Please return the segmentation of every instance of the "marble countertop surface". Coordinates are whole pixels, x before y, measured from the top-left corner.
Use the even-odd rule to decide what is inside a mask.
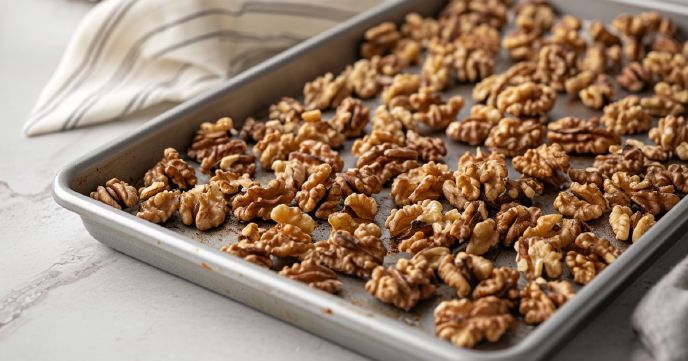
[[[116,252],[100,244],[87,233],[78,216],[63,209],[52,200],[50,189],[55,172],[70,161],[135,128],[165,107],[161,107],[118,123],[29,139],[22,137],[20,130],[40,90],[56,66],[71,33],[91,5],[86,2],[61,0],[0,0],[0,89],[2,129],[0,135],[0,223],[0,360],[63,360],[86,359],[109,360],[185,360],[199,357],[208,360],[243,359],[320,360],[351,360],[363,358],[359,355],[238,303]],[[650,357],[643,351],[629,324],[629,315],[646,290],[688,253],[688,240],[682,240],[662,256],[555,354],[554,360],[646,360]]]

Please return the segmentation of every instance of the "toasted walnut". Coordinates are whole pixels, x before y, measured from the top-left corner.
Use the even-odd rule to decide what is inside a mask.
[[[540,277],[545,274],[549,277],[554,278],[558,278],[563,271],[561,261],[562,255],[556,247],[546,239],[537,236],[533,237],[524,237],[518,240],[514,246],[517,252],[516,259],[518,271],[526,273],[527,278],[532,279]]]
[[[445,181],[451,177],[448,167],[444,164],[431,162],[419,167],[411,170],[396,177],[392,185],[391,193],[396,205],[404,205],[412,203],[418,203],[424,200],[429,199],[437,200],[442,194],[442,187]]]
[[[533,0],[517,4],[515,11],[516,16],[515,20],[516,26],[520,28],[532,28],[542,32],[550,30],[556,18],[556,13],[553,7],[546,1]]]
[[[686,58],[681,54],[672,54],[668,52],[663,52],[651,51],[643,60],[643,66],[654,80],[668,83],[669,84],[685,87],[685,77],[682,75],[683,69],[686,65]]]
[[[277,160],[284,160],[288,158],[289,153],[298,149],[298,143],[295,138],[294,134],[289,133],[285,134],[278,131],[268,132],[263,139],[254,145],[253,152],[259,159],[261,166],[265,169],[272,169],[272,164]]]
[[[273,208],[281,204],[286,204],[292,201],[296,193],[295,189],[286,186],[285,180],[280,179],[274,179],[265,186],[255,185],[245,189],[232,200],[232,208],[234,216],[243,221],[249,221],[257,217],[264,219],[268,219]]]
[[[556,91],[564,91],[564,85],[567,79],[571,77],[576,71],[576,53],[569,51],[559,44],[549,44],[540,48],[537,57],[537,69],[535,75],[537,80],[549,86]]]
[[[471,201],[477,200],[482,195],[487,201],[492,202],[496,200],[506,189],[506,181],[508,178],[508,171],[504,156],[497,153],[491,153],[486,160],[479,162],[469,164],[455,172],[455,182],[462,196]]]
[[[463,298],[468,296],[479,282],[487,278],[492,274],[493,266],[492,262],[482,257],[465,253],[460,251],[456,256],[448,255],[444,256],[439,263],[438,274],[442,281],[456,290],[457,297]]]
[[[491,130],[502,118],[501,112],[497,109],[491,106],[477,104],[472,107],[469,116],[461,121],[450,123],[446,130],[446,134],[453,139],[467,143],[470,145],[481,145],[487,138]]]
[[[436,19],[430,17],[424,18],[417,13],[410,13],[406,15],[404,24],[401,27],[401,32],[404,36],[423,43],[427,43],[428,42],[439,33],[439,25]]]
[[[537,52],[542,43],[543,38],[542,33],[539,29],[535,28],[518,27],[517,29],[506,34],[502,40],[502,45],[507,51],[510,57],[515,60],[524,60],[532,58]]]
[[[574,281],[584,285],[588,283],[609,264],[615,261],[621,252],[617,249],[607,240],[596,236],[590,232],[579,234],[575,241],[575,250],[567,252],[566,263],[574,277]]]
[[[346,97],[337,108],[335,116],[330,121],[336,130],[342,133],[349,138],[362,136],[361,135],[369,119],[369,111],[360,100],[350,97]]]
[[[674,193],[675,190],[673,186],[665,186],[659,187],[652,185],[647,180],[642,182],[630,185],[634,189],[631,193],[631,200],[646,212],[655,215],[666,213],[677,204],[680,200],[679,196]]]
[[[389,22],[385,22],[367,30],[364,35],[364,41],[361,46],[360,53],[365,58],[370,58],[376,55],[383,55],[392,50],[399,40],[401,36],[397,29],[396,24]]]
[[[451,247],[457,239],[456,227],[460,227],[463,224],[472,221],[467,220],[457,211],[443,212],[441,203],[434,200],[426,200],[419,204],[421,212],[415,219],[404,218],[415,213],[414,207],[408,205],[399,210],[394,210],[386,222],[386,227],[390,228],[390,234],[394,233],[396,235],[400,226],[407,225],[402,229],[403,233],[394,238],[402,239],[398,247],[401,252],[405,252],[416,254],[426,249],[434,247]]]
[[[361,139],[356,139],[353,144],[352,148],[352,152],[354,155],[359,157],[376,146],[388,143],[400,146],[404,145],[405,141],[404,134],[399,128],[398,131],[391,131],[380,129],[374,129],[371,133],[365,136]]]
[[[385,228],[389,229],[390,237],[397,237],[403,235],[411,229],[412,224],[424,211],[423,207],[419,204],[412,204],[399,209],[393,209],[385,222]]]
[[[252,142],[254,143],[260,141],[264,137],[267,130],[265,122],[260,121],[256,121],[253,117],[248,117],[245,121],[239,134],[240,138],[247,143]]]
[[[394,306],[407,311],[414,307],[420,301],[432,297],[438,287],[438,283],[430,264],[425,258],[420,258],[412,260],[404,259],[399,259],[394,266],[386,268],[379,266],[373,269],[370,280],[365,285],[367,291],[382,302],[394,305]]]
[[[228,143],[230,142],[230,138],[235,132],[232,118],[225,117],[216,121],[215,123],[205,122],[201,124],[194,137],[192,143],[187,152],[188,156],[200,162],[209,155],[213,148],[219,145]]]
[[[491,219],[487,219],[487,220],[477,223],[474,228],[467,246],[466,251],[468,253],[478,255],[483,255],[492,248],[499,242],[499,234],[496,229],[496,225],[495,221]]]
[[[208,184],[204,185],[198,185],[189,191],[182,193],[180,200],[179,212],[183,223],[187,225],[195,224],[196,228],[200,230],[207,230],[218,226],[224,222],[228,213],[229,207],[223,193],[216,184]]]
[[[482,103],[486,103],[487,105],[496,106],[499,97],[507,88],[532,81],[536,70],[536,64],[533,62],[519,62],[508,69],[503,73],[490,76],[484,79],[473,88],[472,97],[475,102]],[[514,97],[510,95],[517,102],[522,101]],[[556,94],[552,90],[552,97]],[[515,106],[520,110],[521,107]],[[498,106],[499,109],[503,108]]]
[[[233,172],[241,174],[248,174],[250,177],[255,175],[256,166],[255,162],[256,160],[255,156],[246,154],[233,154],[223,157],[220,161],[218,167],[221,170]]]
[[[244,155],[248,148],[247,144],[243,140],[233,139],[226,143],[219,144],[210,148],[205,157],[202,159],[200,168],[203,173],[210,174],[215,167],[219,166],[222,160],[228,157]]]
[[[497,232],[499,233],[502,244],[509,247],[520,237],[527,228],[535,226],[537,221],[541,214],[541,210],[536,207],[528,207],[515,203],[509,203],[501,206],[499,211],[496,216]]]
[[[534,149],[528,149],[524,155],[515,157],[512,162],[515,170],[521,173],[538,179],[551,184],[558,184],[562,181],[559,172],[566,172],[570,166],[570,159],[561,145],[556,143],[551,145],[544,144]]]
[[[449,124],[456,119],[457,116],[464,104],[464,99],[460,96],[453,96],[448,100],[446,104],[438,105],[434,104],[430,106],[426,112],[417,112],[412,115],[415,121],[424,123],[429,127],[433,129],[446,129]]]
[[[614,95],[614,88],[606,74],[599,74],[593,83],[581,90],[578,94],[583,104],[588,107],[594,109],[600,109],[611,101]]]
[[[473,49],[463,46],[458,46],[456,50],[453,54],[453,65],[455,70],[455,74],[458,81],[464,83],[474,83],[492,75],[495,65],[492,53],[484,49]]]
[[[188,164],[184,160],[180,159],[179,153],[173,148],[166,148],[164,151],[164,157],[152,168],[147,171],[144,176],[144,186],[148,187],[155,182],[162,182],[170,186],[173,184],[183,191],[196,185],[197,181],[194,169]]]
[[[222,193],[227,197],[235,194],[244,188],[247,188],[256,184],[257,183],[250,178],[249,174],[241,174],[233,172],[220,170],[219,169],[215,172],[214,176],[209,179],[209,184],[217,186]]]
[[[135,188],[127,183],[116,178],[112,178],[106,182],[105,186],[98,186],[96,191],[90,193],[90,197],[118,209],[134,207],[139,200],[136,188]]]
[[[357,217],[361,219],[372,221],[375,217],[378,211],[378,207],[377,203],[374,198],[368,196],[364,194],[359,194],[353,193],[346,197],[344,204],[347,210],[349,210]]]
[[[619,146],[611,146],[609,150],[609,154],[596,156],[594,161],[593,166],[601,171],[605,176],[610,177],[613,173],[620,172],[626,172],[632,175],[641,174],[645,171],[647,163],[647,158],[640,149],[629,145],[621,147]]]
[[[495,201],[495,205],[502,205],[514,202],[521,202],[525,204],[529,204],[537,197],[543,194],[544,190],[544,184],[540,181],[531,177],[521,177],[518,179],[507,179],[505,190]]]
[[[688,104],[688,89],[681,86],[675,85],[671,85],[664,82],[660,82],[655,85],[654,89],[655,95],[666,97],[671,99],[682,104]]]
[[[442,162],[444,157],[447,153],[447,150],[443,140],[441,138],[431,137],[425,137],[420,135],[416,132],[411,130],[406,133],[407,146],[412,149],[418,152],[420,159],[424,162]]]
[[[517,270],[507,267],[499,267],[494,269],[489,277],[480,281],[475,287],[473,291],[473,299],[478,299],[493,296],[495,296],[508,302],[510,308],[514,307],[519,298],[518,286],[518,282],[520,275]]]
[[[352,90],[347,78],[349,77],[343,74],[336,77],[330,72],[306,84],[303,89],[305,106],[309,109],[317,109],[324,110],[338,106],[343,100],[351,94]]]
[[[347,231],[341,230],[334,231],[326,241],[320,241],[315,244],[315,253],[314,257],[324,265],[336,271],[359,277],[365,277],[369,276],[373,269],[381,265],[384,259],[386,252],[384,245],[380,238],[381,232],[379,227],[372,223],[368,223],[359,225],[353,234]]]
[[[311,236],[296,225],[286,224],[280,224],[269,229],[261,235],[260,242],[270,254],[279,257],[293,257],[299,259],[305,259],[312,253],[313,247]]]
[[[377,68],[373,64],[369,59],[360,59],[353,64],[349,73],[348,80],[354,94],[362,99],[368,99],[373,97],[379,93],[381,89],[381,85]]]
[[[429,85],[438,90],[444,90],[450,85],[453,75],[453,65],[454,61],[452,51],[453,47],[448,44],[442,44],[442,46],[448,48],[447,50],[439,51],[435,50],[438,46],[430,46],[428,55],[423,63],[421,72],[423,83]]]
[[[604,176],[597,168],[591,167],[584,169],[577,169],[573,168],[569,169],[568,174],[570,179],[574,182],[582,184],[595,184],[599,189],[603,189],[604,185]]]
[[[552,29],[552,33],[546,41],[553,44],[561,45],[570,52],[581,53],[586,49],[587,44],[585,39],[580,32],[581,26],[581,21],[578,19],[570,15],[565,15]]]
[[[250,223],[242,230],[237,243],[227,246],[223,246],[220,250],[231,255],[241,258],[256,265],[270,269],[273,264],[270,255],[265,248],[263,244],[259,242],[261,235],[265,230],[260,228],[256,223]]]
[[[296,138],[297,143],[300,143],[306,140],[316,140],[326,144],[333,148],[340,148],[344,143],[346,138],[342,133],[335,129],[333,125],[327,122],[322,121],[320,110],[311,110],[313,111],[304,112],[302,115],[304,123],[299,129]]]
[[[625,172],[617,172],[612,174],[610,178],[604,180],[604,188],[605,192],[604,196],[609,206],[614,206],[618,205],[625,206],[631,206],[631,201],[630,197],[633,190],[632,184],[637,184],[641,181],[639,175],[630,175]]]
[[[621,44],[621,39],[617,36],[611,33],[605,26],[602,22],[598,21],[592,21],[588,28],[588,32],[590,36],[595,42],[600,43],[606,46],[619,45]]]
[[[550,142],[560,144],[567,153],[596,154],[601,154],[606,153],[611,145],[620,144],[620,137],[616,132],[609,130],[602,125],[597,117],[589,120],[573,117],[565,117],[548,124],[548,130],[547,137]]]
[[[139,188],[139,201],[143,202],[158,193],[168,189],[169,188],[165,182],[159,181],[155,181],[150,185],[146,187]]]
[[[431,105],[436,104],[438,105],[443,103],[442,93],[436,91],[436,89],[432,86],[425,85],[420,87],[416,93],[410,95],[408,99],[409,104],[411,108],[415,111],[427,111]]]
[[[556,94],[554,90],[548,86],[531,82],[527,82],[520,85],[512,86],[506,88],[498,96],[496,105],[501,112],[505,113],[509,113],[519,117],[522,116],[537,116],[544,115],[552,109],[556,100]]]
[[[648,167],[657,165],[656,161],[657,162],[662,162],[666,161],[671,157],[671,153],[664,150],[661,146],[655,145],[650,145],[646,144],[641,141],[634,139],[628,138],[630,139],[626,139],[626,146],[630,148],[636,148],[640,150],[643,155],[646,159],[645,163]]]
[[[290,207],[284,204],[280,204],[273,208],[270,214],[270,218],[274,221],[278,223],[278,225],[284,225],[288,224],[296,226],[308,234],[312,233],[315,227],[315,223],[309,215],[304,213],[298,207]]]
[[[656,117],[665,117],[670,115],[674,116],[678,116],[684,113],[685,109],[683,105],[675,100],[668,97],[660,96],[651,96],[653,97],[641,98],[641,105],[646,111],[649,114]]]
[[[286,187],[296,189],[296,190],[300,189],[304,182],[306,181],[307,173],[309,169],[305,164],[297,160],[290,160],[288,161],[278,160],[273,163],[273,169],[275,173],[275,178],[283,180]]]
[[[607,204],[603,195],[597,185],[593,184],[581,184],[574,181],[568,190],[559,193],[554,201],[554,207],[563,215],[582,221],[587,221],[601,217],[607,208]]]
[[[615,205],[612,210],[609,216],[609,222],[615,235],[616,239],[626,241],[624,240],[628,240],[629,235],[631,226],[631,222],[630,218],[632,214],[631,208],[625,206]]]
[[[283,124],[293,124],[295,127],[301,120],[301,114],[307,109],[297,100],[290,97],[282,97],[279,102],[270,106],[269,111],[269,119],[278,121]]]
[[[659,120],[657,127],[651,129],[649,133],[650,139],[657,144],[662,147],[665,151],[672,152],[681,159],[684,160],[688,159],[688,124],[682,116],[677,116],[669,115]]]
[[[650,80],[650,75],[645,69],[639,62],[631,62],[625,66],[622,70],[621,74],[617,75],[617,80],[620,86],[629,91],[634,92],[639,92],[643,90]]]
[[[508,156],[512,156],[524,153],[527,149],[534,148],[542,144],[545,128],[539,121],[531,120],[522,121],[516,118],[503,118],[496,126],[492,128],[485,143],[488,146],[494,151],[506,154]]]
[[[414,168],[418,167],[418,152],[408,147],[402,147],[389,143],[378,145],[375,146],[361,155],[357,162],[357,167],[369,166],[375,169],[380,180],[384,184],[398,175]]]
[[[515,321],[509,310],[508,302],[492,296],[471,301],[466,299],[444,301],[436,307],[434,313],[436,334],[441,339],[447,340],[460,347],[473,347],[485,338],[490,342],[496,342],[511,328]]]
[[[636,96],[628,96],[624,98],[606,106],[602,115],[601,120],[607,128],[619,134],[634,134],[646,131],[650,129],[652,120],[650,116],[640,104],[640,98]]]
[[[560,214],[551,214],[540,216],[537,220],[536,225],[530,227],[525,230],[522,238],[537,237],[544,239],[553,246],[558,249],[563,249],[569,246],[584,229],[586,227],[584,223],[578,220],[565,218]]]
[[[395,103],[399,104],[401,98],[406,100],[404,101],[409,101],[408,97],[419,90],[421,83],[420,75],[412,74],[398,74],[393,79],[392,83],[383,90],[382,95],[382,100],[385,105],[391,105]]]
[[[566,92],[571,95],[578,96],[581,91],[592,84],[597,76],[597,73],[592,71],[584,70],[566,80],[565,85]]]
[[[519,308],[520,313],[522,314],[526,323],[532,325],[536,325],[541,323],[548,319],[555,311],[574,296],[574,289],[570,282],[566,281],[546,281],[542,278],[537,278],[526,285],[521,291],[521,302]]]
[[[174,191],[163,191],[156,194],[141,204],[140,208],[136,215],[139,217],[154,223],[163,223],[169,219],[179,208],[179,202],[180,192],[176,190]]]
[[[631,239],[633,243],[639,240],[655,223],[655,217],[651,214],[643,214],[639,212],[635,212],[631,217],[630,220],[632,224],[633,231]]]
[[[309,168],[315,166],[325,163],[329,164],[336,173],[343,169],[344,164],[343,160],[336,151],[332,150],[330,146],[322,142],[315,140],[305,140],[300,142],[298,151],[289,153],[289,160],[292,161],[296,160]]]
[[[672,185],[675,189],[675,190],[681,193],[688,193],[688,166],[681,164],[672,164],[667,167],[659,166],[655,166],[649,167],[645,177],[650,183],[658,187],[662,187]]]
[[[601,44],[594,44],[586,49],[584,56],[580,60],[578,66],[582,71],[587,71],[591,72],[595,74],[601,74],[605,72],[607,68],[608,64],[607,57],[607,48]]]
[[[346,172],[336,174],[335,182],[341,186],[343,195],[347,196],[352,193],[362,193],[368,195],[379,193],[382,188],[382,182],[380,178],[376,173],[380,173],[377,169],[369,166],[365,166],[358,168],[349,168]]]
[[[309,259],[284,268],[278,274],[306,284],[311,287],[319,289],[326,292],[334,294],[340,292],[342,285],[335,272],[328,268],[319,264],[316,260]]]
[[[310,212],[316,209],[317,206],[327,193],[329,184],[331,183],[330,177],[332,173],[332,169],[330,165],[325,163],[311,168],[309,177],[303,184],[299,192],[297,192],[294,198],[300,209],[306,212]]]
[[[317,208],[314,214],[316,218],[323,219],[327,219],[330,215],[334,213],[340,209],[341,200],[345,197],[341,184],[337,182],[335,178],[331,184],[328,182],[330,185],[326,195],[321,202]]]

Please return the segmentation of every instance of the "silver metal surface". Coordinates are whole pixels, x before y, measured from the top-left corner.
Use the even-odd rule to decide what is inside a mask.
[[[363,354],[380,359],[490,360],[503,359],[531,360],[544,357],[594,314],[595,310],[612,297],[654,257],[673,242],[675,235],[688,229],[686,211],[688,204],[685,199],[665,216],[635,245],[584,288],[551,318],[536,329],[521,323],[498,343],[481,345],[477,350],[459,349],[433,335],[432,309],[444,299],[451,298],[451,290],[443,287],[436,298],[420,303],[412,312],[402,312],[380,303],[366,293],[360,280],[342,276],[344,288],[340,296],[333,296],[313,289],[218,251],[221,246],[234,242],[243,224],[231,220],[216,230],[201,232],[174,222],[158,226],[88,198],[87,194],[113,176],[135,183],[161,157],[163,148],[171,146],[184,151],[199,123],[227,115],[239,120],[259,112],[283,96],[300,94],[303,84],[326,71],[338,71],[355,59],[359,39],[366,29],[382,21],[401,21],[406,13],[414,11],[429,15],[437,11],[444,1],[409,0],[380,6],[277,56],[229,81],[224,87],[186,103],[162,115],[127,137],[105,146],[99,151],[75,162],[59,173],[54,183],[54,197],[59,204],[79,214],[90,233],[101,242],[124,253],[220,293]],[[631,6],[627,2],[590,0],[571,2],[559,0],[552,2],[565,13],[610,22],[618,13],[639,11],[655,4],[648,1]],[[588,117],[598,114],[562,95],[549,118],[554,119],[570,115]],[[449,152],[445,160],[453,169],[460,154],[475,149],[445,138]],[[376,196],[381,206],[376,222],[382,224],[393,206],[387,189]],[[509,250],[487,254],[498,264],[514,266],[514,253]],[[664,10],[681,24],[688,20],[687,8],[663,6]],[[551,191],[535,202],[546,213],[552,213],[552,200],[556,192]],[[470,109],[470,85],[456,87],[448,94],[462,94],[467,101],[462,116]],[[613,239],[606,221],[600,220],[590,223],[596,232]],[[580,167],[591,164],[592,158],[576,157],[573,166]],[[314,240],[327,238],[327,229],[321,225],[314,234]],[[356,162],[351,154],[343,154],[348,167]],[[385,264],[393,263],[400,255],[386,257]],[[270,177],[269,173],[259,171],[259,178]],[[615,242],[620,248],[627,248],[624,242]],[[506,60],[499,67],[507,67]]]

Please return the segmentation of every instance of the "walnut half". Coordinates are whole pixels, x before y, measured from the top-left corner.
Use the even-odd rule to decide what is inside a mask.
[[[465,299],[444,301],[437,306],[434,312],[436,334],[441,339],[447,340],[460,347],[473,347],[484,339],[490,342],[496,342],[511,328],[515,321],[514,317],[510,313],[507,301],[491,296],[472,301]]]

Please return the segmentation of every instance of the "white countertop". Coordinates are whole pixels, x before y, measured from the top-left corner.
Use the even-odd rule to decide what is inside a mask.
[[[207,360],[247,359],[316,360],[340,360],[363,359],[357,354],[183,280],[116,252],[100,244],[87,233],[78,216],[59,207],[51,198],[50,187],[55,172],[75,158],[136,127],[162,109],[157,109],[122,122],[29,139],[20,136],[20,130],[40,90],[53,71],[71,33],[90,6],[87,2],[60,0],[0,0],[0,118],[4,128],[0,133],[0,221],[0,344],[0,360],[73,360],[77,359],[118,360],[185,360],[195,358]],[[610,360],[647,359],[629,325],[629,315],[646,290],[688,253],[688,240],[682,240],[663,256],[557,353],[555,360]]]

